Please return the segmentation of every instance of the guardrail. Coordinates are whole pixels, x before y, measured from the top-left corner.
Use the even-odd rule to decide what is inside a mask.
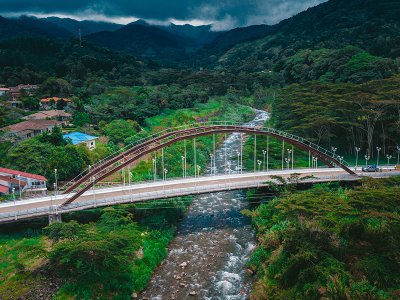
[[[44,216],[52,214],[58,214],[87,209],[105,206],[117,205],[129,203],[136,203],[153,200],[162,199],[166,199],[181,196],[233,190],[252,188],[267,186],[269,183],[264,180],[252,180],[232,183],[228,181],[220,184],[214,184],[206,186],[196,185],[191,187],[179,188],[175,188],[168,190],[150,192],[146,192],[134,194],[129,194],[129,189],[125,190],[127,194],[115,197],[110,197],[102,199],[93,199],[86,201],[73,202],[65,206],[60,211],[55,205],[26,210],[22,210],[8,213],[0,213],[0,223],[36,217]],[[400,172],[396,171],[388,173],[377,173],[365,174],[361,177],[348,174],[322,176],[318,176],[303,180],[296,183],[313,183],[335,181],[351,181],[360,180],[364,177],[368,177],[381,178],[395,176],[400,176]],[[273,182],[280,184],[277,180]],[[260,175],[255,172],[254,175]],[[250,175],[253,173],[247,173]]]

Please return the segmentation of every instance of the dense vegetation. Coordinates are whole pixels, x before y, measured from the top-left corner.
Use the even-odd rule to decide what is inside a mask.
[[[400,101],[399,97],[400,93],[399,86],[400,78],[396,76],[389,79],[369,82],[361,85],[349,84],[336,84],[316,82],[290,86],[281,90],[278,99],[272,103],[273,117],[277,127],[297,134],[301,136],[311,138],[314,142],[324,145],[328,148],[335,146],[340,148],[343,153],[354,153],[356,147],[361,147],[364,153],[368,153],[372,156],[376,146],[381,147],[384,154],[395,154],[400,127],[399,110]]]
[[[253,212],[247,212],[252,216],[257,233],[258,246],[249,262],[249,267],[257,272],[257,281],[253,292],[252,299],[394,299],[398,297],[400,283],[399,262],[400,243],[396,237],[400,234],[399,203],[400,182],[399,178],[380,180],[365,180],[355,189],[346,189],[333,185],[319,185],[309,190],[283,194],[270,202],[262,205]]]
[[[44,228],[42,232],[29,230],[27,226],[36,224],[22,225],[22,231],[18,226],[12,229],[21,233],[0,235],[0,294],[2,299],[13,299],[18,298],[31,299],[40,294],[49,299],[53,294],[55,299],[64,299],[72,297],[79,299],[88,299],[109,297],[121,299],[130,299],[132,292],[142,290],[149,280],[154,269],[160,263],[167,253],[166,249],[174,231],[172,227],[185,210],[186,205],[191,202],[184,199],[176,199],[169,204],[177,209],[171,209],[168,216],[163,210],[157,209],[158,204],[150,204],[93,210],[85,213],[77,213],[64,216],[64,223],[55,223]],[[149,220],[148,224],[138,225],[133,215],[137,213],[141,215],[141,221]],[[143,208],[147,208],[151,213],[143,215]],[[4,230],[9,232],[10,228]]]

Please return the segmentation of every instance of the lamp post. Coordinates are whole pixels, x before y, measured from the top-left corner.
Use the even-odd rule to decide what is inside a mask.
[[[399,165],[400,163],[400,146],[398,146],[396,147],[397,151],[397,165]]]
[[[213,163],[214,165],[213,161],[213,157],[214,157],[213,153],[210,153],[210,154],[211,168],[210,166],[211,175],[213,175]]]
[[[56,200],[56,184],[54,181],[53,185],[54,189],[54,200]],[[51,198],[51,211],[53,214],[53,198]],[[92,187],[92,193],[93,191],[93,185]]]
[[[20,183],[21,175],[20,174],[16,175],[18,176],[18,182],[19,190],[18,188],[19,194],[19,200],[21,200],[22,196],[21,187]]]
[[[198,164],[197,167],[197,173],[199,179],[200,177],[200,172],[201,168]]]
[[[331,149],[333,153],[333,157],[335,157],[337,149],[337,147],[331,147]]]
[[[381,147],[376,147],[377,153],[378,151],[377,158],[377,168],[379,165],[379,156],[381,149]]]
[[[390,165],[390,159],[392,159],[392,155],[388,155],[387,153],[386,157],[388,160],[388,165]]]
[[[342,156],[338,156],[338,159],[341,165],[343,163],[344,157]]]
[[[292,169],[293,167],[293,150],[291,149],[287,149],[289,161],[290,162],[291,160],[292,164]]]
[[[261,164],[262,164],[261,160],[257,160],[258,166],[258,171],[260,171]]]
[[[356,170],[358,166],[358,163],[359,153],[361,149],[360,147],[355,147],[356,155]]]
[[[237,155],[237,173],[239,174],[241,170],[240,161],[240,152],[238,152]]]
[[[263,156],[263,169],[264,173],[266,168],[265,167],[265,160],[267,152],[266,150],[262,150]]]
[[[366,155],[364,156],[365,160],[365,166],[367,169],[368,165],[368,161],[370,160],[370,156],[368,155]]]
[[[57,170],[55,167],[54,171],[55,177],[55,192],[57,196],[58,183],[57,178]]]
[[[15,192],[15,188],[13,186],[12,190],[13,198],[14,206],[16,206]]]
[[[181,156],[182,164],[182,178],[185,178],[185,156]]]
[[[157,163],[156,158],[154,158],[152,159],[153,165],[153,181],[156,182],[157,180],[157,173],[156,175],[157,169],[157,165],[156,165]]]
[[[167,176],[168,170],[166,169],[164,169],[163,173],[164,171],[164,181],[168,180],[167,179]]]
[[[289,169],[289,165],[291,160],[290,158],[285,158],[285,161],[287,165],[287,169]]]

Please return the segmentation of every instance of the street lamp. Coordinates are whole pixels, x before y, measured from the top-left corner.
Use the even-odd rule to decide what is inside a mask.
[[[318,158],[316,157],[312,157],[313,163],[313,167],[317,169],[318,167]]]
[[[260,171],[260,167],[262,163],[261,160],[257,160],[258,166],[258,171]]]
[[[167,177],[168,170],[166,169],[164,169],[163,173],[164,171],[164,181],[166,181]]]
[[[364,156],[365,160],[365,167],[369,166],[368,165],[368,161],[370,160],[370,156],[368,155],[366,155]]]
[[[331,147],[331,149],[333,153],[333,156],[334,158],[337,150],[337,147]]]
[[[55,167],[54,171],[55,177],[55,196],[57,193],[57,189],[58,185],[57,178],[57,170]]]
[[[214,157],[213,153],[210,153],[211,169],[210,167],[211,173],[212,176],[213,174],[213,155]]]
[[[13,186],[12,191],[13,197],[14,207],[16,204],[15,193],[15,189]]]
[[[240,155],[241,155],[239,151],[238,150],[237,157],[237,171],[238,175],[241,170],[240,161]]]
[[[157,179],[156,176],[157,176],[156,171],[157,171],[156,164],[156,159],[154,158],[152,159],[153,165],[153,180],[155,183]]]
[[[21,191],[21,187],[20,183],[21,175],[19,174],[17,175],[18,179],[18,181],[19,191],[18,189],[19,193],[19,200],[21,200],[22,196]]]
[[[399,165],[400,163],[400,146],[395,147],[397,148],[397,165]]]
[[[265,160],[267,152],[266,150],[262,150],[263,156],[263,170],[265,173]]]
[[[285,158],[285,161],[287,165],[287,169],[289,169],[289,165],[291,160],[290,158]]]
[[[201,168],[198,164],[197,167],[197,174],[199,178],[200,176],[200,172]]]
[[[344,157],[342,156],[338,156],[338,159],[340,163],[341,165],[344,159]]]
[[[358,163],[359,153],[361,149],[360,147],[355,147],[356,155],[356,170],[358,166]]]
[[[381,147],[376,147],[377,153],[378,151],[377,160],[377,168],[379,165],[379,156],[381,149]]]
[[[185,156],[181,156],[182,164],[182,178],[185,178]]]
[[[390,159],[392,159],[392,155],[388,155],[387,153],[386,157],[388,160],[388,165],[390,165]]]
[[[54,200],[56,200],[56,184],[54,181],[53,185],[54,191]],[[53,213],[53,198],[51,198],[51,210]],[[92,186],[92,192],[93,190],[93,184]]]

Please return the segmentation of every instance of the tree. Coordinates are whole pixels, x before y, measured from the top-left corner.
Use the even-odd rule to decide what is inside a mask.
[[[122,143],[128,138],[136,134],[140,129],[139,125],[135,122],[130,120],[126,121],[127,120],[115,120],[106,125],[104,130],[106,134],[110,139],[110,141],[114,142],[115,143]]]

